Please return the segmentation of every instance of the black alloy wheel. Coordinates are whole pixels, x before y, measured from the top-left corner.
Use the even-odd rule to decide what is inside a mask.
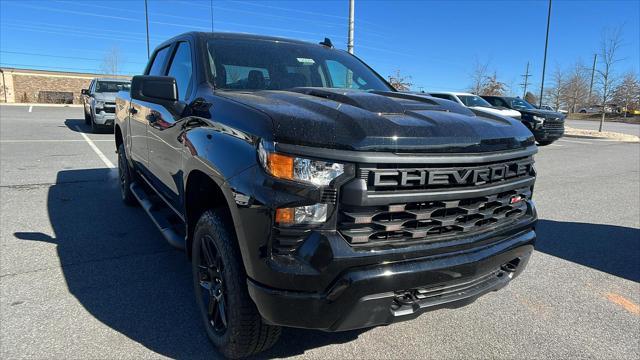
[[[202,303],[206,308],[208,324],[217,335],[222,335],[227,329],[227,320],[226,299],[223,272],[224,270],[223,263],[218,250],[212,238],[208,235],[204,235],[201,242],[201,250],[197,259],[194,259],[197,263],[199,282],[199,292],[198,296],[202,299]]]

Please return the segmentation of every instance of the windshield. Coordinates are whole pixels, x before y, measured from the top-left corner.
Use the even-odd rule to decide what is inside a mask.
[[[512,108],[517,109],[536,109],[534,106],[523,100],[519,98],[507,98],[506,100],[510,102]]]
[[[208,44],[211,72],[214,77],[213,82],[216,88],[230,90],[279,90],[302,87],[344,88],[366,90],[392,91],[392,89],[361,61],[345,52],[314,45],[258,40],[243,40],[211,39]]]
[[[492,107],[492,105],[485,100],[478,96],[472,95],[457,95],[464,105],[468,107],[475,107],[473,106],[482,107]]]
[[[95,92],[101,93],[102,92],[116,92],[124,90],[129,90],[130,88],[130,83],[128,82],[101,81],[100,81],[96,84],[96,87]]]

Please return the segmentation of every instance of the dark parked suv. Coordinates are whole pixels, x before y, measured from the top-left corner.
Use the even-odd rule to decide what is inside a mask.
[[[133,77],[131,91],[117,94],[115,132],[122,197],[126,204],[140,204],[171,244],[184,249],[191,260],[196,299],[208,337],[225,356],[242,357],[264,350],[277,341],[282,326],[338,331],[375,326],[411,319],[426,311],[467,305],[483,294],[500,289],[522,272],[534,248],[536,213],[531,196],[536,176],[533,157],[537,150],[531,133],[519,121],[491,115],[481,117],[453,102],[426,96],[396,92],[384,79],[356,57],[332,47],[327,39],[320,44],[256,35],[216,33],[187,33],[166,41],[155,50],[143,75]]]
[[[543,146],[550,144],[564,135],[564,123],[565,115],[558,112],[538,109],[524,100],[516,97],[490,96],[480,96],[495,107],[517,110],[521,113],[521,121],[530,129],[539,145]]]

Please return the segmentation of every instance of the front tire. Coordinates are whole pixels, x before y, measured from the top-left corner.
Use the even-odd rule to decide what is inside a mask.
[[[243,358],[264,351],[276,343],[280,335],[281,327],[265,324],[256,307],[249,296],[247,288],[247,279],[235,235],[229,218],[224,212],[217,210],[208,210],[203,213],[195,227],[192,249],[192,263],[193,281],[196,299],[208,336],[217,349],[225,356],[231,358]]]
[[[90,115],[90,121],[91,129],[92,133],[99,133],[99,126],[95,123],[93,115]]]
[[[129,206],[133,206],[137,205],[137,200],[132,192],[130,187],[132,183],[131,171],[126,158],[125,148],[122,142],[118,147],[117,154],[118,152],[118,167],[121,196],[122,200],[125,204]]]
[[[546,146],[551,144],[555,141],[538,141],[538,146]]]
[[[91,118],[89,114],[87,112],[85,107],[83,111],[84,112],[84,116],[85,124],[88,125],[90,124]]]

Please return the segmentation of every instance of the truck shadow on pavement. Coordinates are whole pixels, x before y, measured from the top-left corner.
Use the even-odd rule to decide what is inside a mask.
[[[536,250],[554,256],[601,271],[636,282],[640,282],[640,229],[610,225],[570,222],[562,222],[550,220],[539,220],[537,227],[537,237]]]
[[[87,124],[86,124],[84,119],[66,119],[64,123],[67,127],[70,130],[76,132],[88,133],[92,133],[91,126]]]
[[[219,356],[207,338],[196,307],[191,280],[191,268],[185,254],[169,246],[140,207],[126,207],[121,201],[115,168],[59,171],[55,184],[50,187],[47,198],[48,216],[54,232],[52,236],[38,232],[17,232],[13,235],[20,239],[55,244],[68,290],[91,315],[104,324],[157,353],[172,358],[210,358]],[[294,329],[284,329],[280,343],[261,356],[282,357],[303,353],[308,349],[352,341],[363,331],[331,333]],[[122,358],[123,349],[116,352]],[[81,315],[76,321],[82,321]]]

